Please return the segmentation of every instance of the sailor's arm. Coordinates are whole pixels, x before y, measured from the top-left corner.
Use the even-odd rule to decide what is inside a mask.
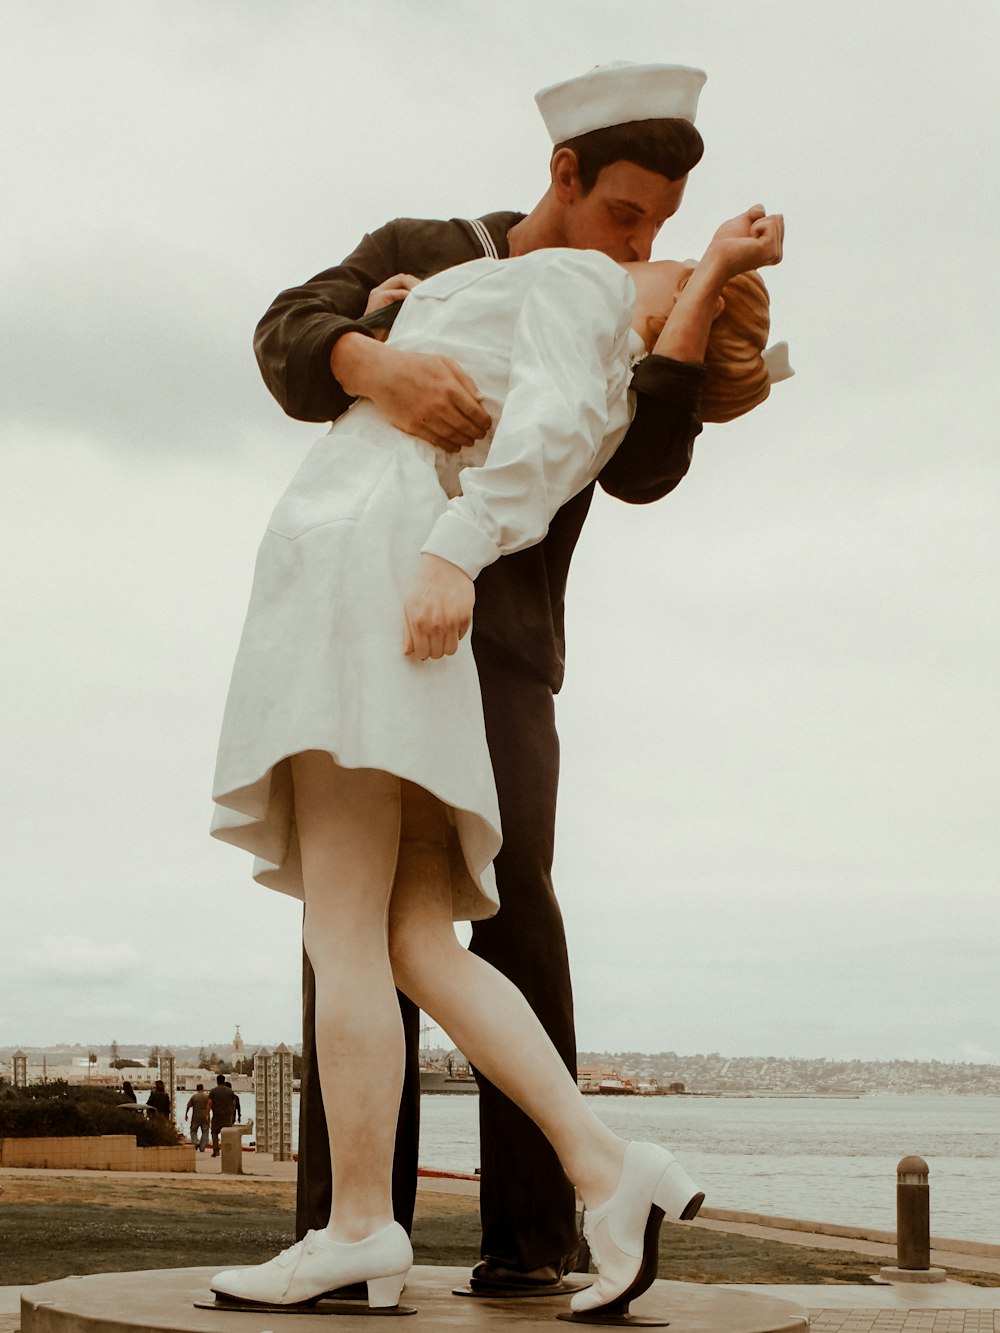
[[[358,396],[370,399],[393,426],[450,451],[472,444],[489,430],[490,420],[481,405],[475,383],[449,358],[399,350],[383,342],[361,321],[377,292],[412,285],[414,278],[402,272],[395,228],[389,224],[366,236],[345,262],[278,296],[257,326],[253,345],[265,384],[285,411],[297,419],[311,421],[336,420]]]
[[[330,360],[337,341],[350,332],[369,340],[372,335],[359,321],[365,313],[370,292],[399,269],[395,232],[391,223],[364,237],[356,249],[342,263],[319,274],[303,284],[281,292],[258,323],[254,337],[254,349],[264,382],[285,413],[299,420],[320,422],[336,419],[354,400],[333,375]]]
[[[628,503],[641,504],[658,500],[671,491],[685,476],[691,464],[694,441],[703,428],[699,415],[700,398],[705,374],[703,365],[652,354],[637,365],[630,387],[635,407],[633,418],[623,441],[599,474],[599,485],[609,494]]]

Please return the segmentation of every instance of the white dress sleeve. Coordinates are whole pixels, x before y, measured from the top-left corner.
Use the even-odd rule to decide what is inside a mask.
[[[533,545],[543,538],[556,511],[594,478],[620,443],[629,423],[630,326],[635,288],[627,272],[598,251],[552,251],[526,296],[515,324],[507,395],[486,461],[481,467],[467,467],[461,474],[462,495],[453,498],[435,524],[421,551],[443,557],[473,577],[501,556]]]

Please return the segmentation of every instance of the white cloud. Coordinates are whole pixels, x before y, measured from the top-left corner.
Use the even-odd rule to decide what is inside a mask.
[[[105,989],[125,983],[134,983],[147,965],[146,951],[141,943],[121,940],[105,940],[72,934],[68,935],[45,935],[36,943],[27,947],[16,964],[23,973],[24,980],[34,985],[41,983],[57,989],[84,984],[91,988]]]
[[[25,244],[20,259],[7,274],[0,294],[5,310],[19,312],[4,364],[6,386],[0,413],[0,424],[34,430],[72,432],[130,453],[208,454],[233,450],[273,412],[258,375],[250,343],[252,329],[265,297],[218,255],[157,241],[137,232],[107,229],[81,232],[63,240],[54,254],[51,236],[40,246]]]

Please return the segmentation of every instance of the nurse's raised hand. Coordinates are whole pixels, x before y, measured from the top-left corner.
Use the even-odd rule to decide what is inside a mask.
[[[698,267],[710,269],[722,283],[741,273],[780,263],[783,253],[784,219],[782,214],[766,215],[763,205],[756,205],[722,224],[716,231]]]
[[[350,332],[338,338],[330,355],[331,372],[349,395],[370,399],[392,426],[451,453],[470,445],[485,435],[491,424],[475,383],[451,357],[401,350],[360,333]]]
[[[420,554],[417,576],[413,588],[404,603],[405,626],[403,648],[404,654],[423,661],[455,654],[459,641],[467,634],[471,625],[475,596],[475,583],[465,572],[451,562],[430,554]]]

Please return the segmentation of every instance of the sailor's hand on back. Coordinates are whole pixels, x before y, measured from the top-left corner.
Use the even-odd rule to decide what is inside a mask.
[[[422,661],[455,654],[460,640],[469,632],[475,599],[474,581],[459,567],[440,557],[425,553],[419,557],[419,568],[413,588],[404,603],[405,628],[404,637],[404,655],[413,656]]]
[[[486,434],[491,424],[475,383],[455,361],[445,356],[406,351],[378,341],[363,334],[354,332],[343,335],[334,345],[330,359],[331,371],[348,395],[370,399],[392,426],[451,453],[476,442]]]

